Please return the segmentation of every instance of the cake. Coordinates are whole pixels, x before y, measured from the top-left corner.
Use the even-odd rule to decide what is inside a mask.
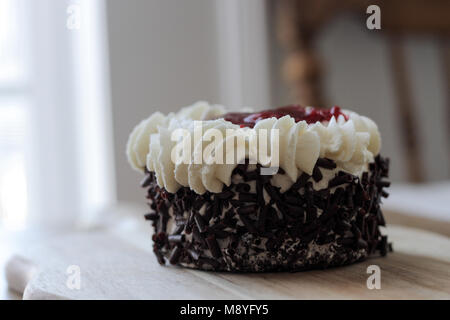
[[[372,255],[386,255],[390,248],[384,228],[385,222],[381,208],[381,198],[387,196],[389,160],[380,156],[381,139],[377,125],[369,118],[336,106],[329,109],[316,109],[312,107],[290,106],[264,111],[229,112],[222,106],[199,102],[167,115],[156,112],[136,126],[129,137],[127,154],[130,165],[144,175],[141,185],[146,191],[151,211],[144,216],[153,226],[153,250],[159,263],[213,271],[248,272],[297,271],[340,266],[363,260]],[[266,148],[266,157],[259,157],[258,152]],[[244,143],[230,143],[241,139]],[[213,161],[221,158],[228,161]],[[266,129],[266,135],[260,135]]]

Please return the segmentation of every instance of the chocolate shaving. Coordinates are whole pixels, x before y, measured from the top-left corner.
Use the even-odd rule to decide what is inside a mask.
[[[241,183],[240,183],[236,185],[236,192],[239,193],[245,192],[249,192],[251,188],[249,184]]]
[[[246,202],[257,202],[257,196],[256,194],[240,192],[238,197],[239,199],[239,201]]]
[[[157,258],[159,264],[161,265],[165,265],[165,260],[163,255],[162,252],[155,247],[154,250],[153,250]]]
[[[168,237],[168,241],[171,243],[181,243],[185,241],[185,235],[177,234],[173,235],[169,235]]]
[[[263,206],[260,210],[260,212],[258,216],[257,226],[257,230],[258,230],[260,234],[263,234],[265,230],[265,226],[268,209],[268,207],[267,206]]]
[[[304,173],[302,173],[295,183],[291,186],[291,190],[296,191],[297,191],[304,187],[305,186],[307,182],[310,177],[308,174]]]
[[[226,190],[221,193],[217,194],[217,197],[220,199],[229,199],[233,197],[234,196],[234,192],[230,190]]]
[[[141,180],[140,186],[144,188],[148,187],[151,183],[153,178],[152,175],[148,174],[146,174],[146,175],[142,181]]]
[[[346,174],[344,175],[338,175],[331,179],[328,184],[328,188],[330,188],[344,184],[349,183],[353,180],[353,178],[350,174]]]
[[[376,184],[378,188],[380,188],[389,187],[391,183],[388,181],[380,181],[382,180],[378,181],[377,182]]]
[[[181,248],[177,246],[172,251],[170,255],[169,262],[174,265],[178,263],[182,250]]]
[[[207,244],[209,249],[210,249],[212,256],[217,259],[221,257],[222,255],[222,254],[216,239],[214,235],[211,235],[206,238],[206,240]]]
[[[174,232],[173,233],[174,235],[178,235],[182,233],[185,227],[185,223],[181,223],[178,225],[177,226]]]
[[[251,181],[255,180],[259,177],[259,173],[255,170],[256,171],[246,172],[244,174],[244,181]]]
[[[158,220],[159,216],[156,212],[151,212],[153,213],[148,213],[144,215],[145,220],[149,220],[153,221]]]
[[[319,158],[316,163],[317,166],[327,169],[334,169],[336,168],[336,164],[333,160],[326,158]]]
[[[313,172],[312,176],[315,182],[320,182],[318,181],[322,180],[323,176],[318,166],[315,166],[313,170]]]
[[[197,227],[193,227],[192,230],[192,235],[194,240],[200,244],[201,245],[199,246],[206,247],[206,242],[204,237],[200,232]]]
[[[255,204],[251,204],[253,205],[248,205],[242,206],[237,209],[237,211],[240,215],[243,214],[248,214],[256,212],[257,208],[257,205]]]
[[[199,214],[195,214],[194,217],[194,219],[198,229],[201,233],[206,232],[207,228],[207,227],[203,219]]]
[[[200,256],[200,254],[196,251],[192,249],[188,249],[187,251],[189,255],[190,255],[192,259],[197,260],[199,260]]]

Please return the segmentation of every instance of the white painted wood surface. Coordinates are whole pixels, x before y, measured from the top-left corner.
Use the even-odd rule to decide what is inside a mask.
[[[150,235],[147,228],[89,232],[59,236],[21,252],[19,256],[33,262],[30,266],[38,268],[25,288],[24,299],[242,299],[392,299],[450,299],[450,239],[444,236],[416,229],[394,226],[390,226],[389,231],[390,240],[394,242],[394,253],[384,258],[372,258],[364,262],[340,268],[295,273],[239,274],[205,272],[169,266],[163,267],[159,266],[151,251]],[[381,268],[381,290],[367,290],[367,267],[374,264]],[[81,290],[69,289],[66,285],[69,275],[65,272],[70,265],[80,266]],[[22,264],[21,269],[24,277],[30,274]],[[24,281],[16,278],[9,281]]]

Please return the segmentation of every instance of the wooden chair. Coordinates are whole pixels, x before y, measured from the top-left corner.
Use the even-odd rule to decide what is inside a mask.
[[[280,43],[287,53],[283,66],[283,76],[299,103],[303,105],[326,106],[321,81],[323,77],[322,64],[314,46],[316,35],[326,23],[336,15],[347,12],[356,12],[361,18],[362,25],[366,26],[366,10],[369,5],[378,5],[381,10],[381,30],[389,39],[390,56],[392,64],[392,75],[394,82],[397,101],[397,111],[403,120],[400,124],[403,143],[406,147],[408,177],[411,182],[424,182],[424,170],[419,153],[418,138],[414,128],[417,120],[413,111],[414,102],[412,98],[407,67],[405,63],[405,52],[402,37],[407,34],[431,34],[439,36],[442,55],[442,61],[446,76],[447,88],[447,135],[450,142],[450,47],[449,43],[450,27],[450,0],[372,0],[368,1],[362,0],[271,0],[276,10],[277,35]]]

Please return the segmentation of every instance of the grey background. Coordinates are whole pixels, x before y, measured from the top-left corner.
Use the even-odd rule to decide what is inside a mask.
[[[214,2],[206,0],[179,1],[175,0],[130,1],[110,0],[107,3],[113,115],[118,201],[141,201],[144,193],[138,186],[140,175],[132,171],[126,161],[124,150],[129,133],[140,120],[157,110],[168,113],[198,100],[206,100],[212,103],[220,103],[218,76],[218,59]],[[386,38],[378,31],[370,31],[353,16],[343,16],[330,22],[318,39],[318,48],[326,67],[325,85],[327,100],[344,108],[351,109],[375,119],[381,131],[383,141],[382,154],[390,156],[392,162],[391,175],[393,181],[406,181],[403,164],[404,155],[398,128],[399,120],[395,111],[395,96],[393,91],[388,48]],[[407,37],[407,57],[415,103],[415,111],[420,119],[418,130],[428,181],[449,179],[449,142],[446,138],[444,73],[440,64],[437,38],[429,37]],[[274,41],[274,25],[269,25],[271,77],[271,100],[273,107],[294,102],[281,79],[279,70],[283,54]]]

